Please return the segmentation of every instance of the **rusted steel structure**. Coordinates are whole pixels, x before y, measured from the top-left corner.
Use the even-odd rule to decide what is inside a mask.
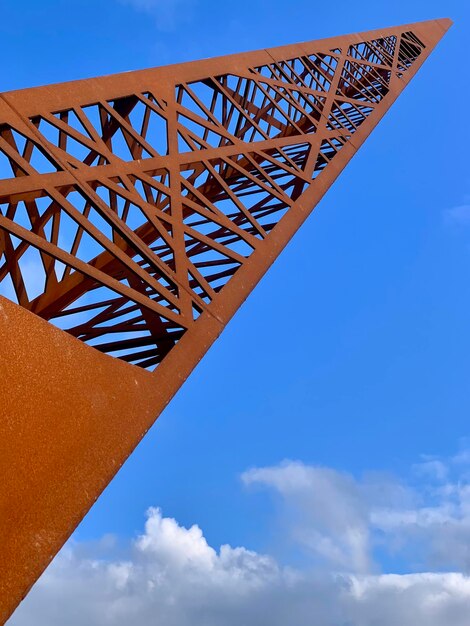
[[[0,94],[0,290],[0,368],[0,621],[6,620],[239,307],[448,29],[450,20],[437,20],[266,50],[64,84]]]

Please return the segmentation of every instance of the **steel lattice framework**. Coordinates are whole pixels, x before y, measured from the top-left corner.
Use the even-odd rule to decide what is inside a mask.
[[[449,19],[422,23],[238,55],[46,87],[0,94],[0,290],[8,299],[0,298],[1,371],[0,394],[6,408],[0,428],[0,533],[0,617],[6,619],[258,281],[449,27]]]

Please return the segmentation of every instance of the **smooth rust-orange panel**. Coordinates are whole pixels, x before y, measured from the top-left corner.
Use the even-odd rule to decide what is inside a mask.
[[[0,296],[0,621],[5,622],[219,334],[449,28],[450,20],[432,21],[192,63],[0,95],[0,154],[11,167],[11,175],[0,180],[0,280],[10,278],[16,302]],[[93,259],[79,254],[80,245],[61,246],[58,234],[64,219],[75,221],[78,242],[86,233],[101,250]],[[30,250],[40,255],[44,291],[31,297],[21,263]],[[155,113],[165,129],[168,151],[156,150],[147,132],[149,119]],[[73,313],[87,318],[63,331],[49,322],[66,319]],[[113,136],[119,131],[130,152],[126,160],[117,155]],[[38,150],[53,169],[40,174],[31,156]],[[70,151],[68,141],[80,141],[88,155],[81,160]],[[143,223],[133,224],[126,215],[131,204],[146,217]],[[140,126],[133,125],[132,110],[139,104],[145,111]],[[93,125],[88,109],[99,106],[101,121]],[[94,214],[105,220],[113,235],[102,233]],[[214,96],[212,104],[199,102],[208,87]],[[266,203],[246,202],[246,197],[265,194]],[[224,214],[220,199],[236,208]],[[42,129],[56,127],[57,141]],[[299,310],[299,320],[308,321],[308,311]],[[97,338],[107,341],[93,348]]]
[[[2,617],[6,617],[16,604],[19,588],[24,593],[41,572],[73,527],[77,525],[90,504],[102,490],[148,427],[164,402],[165,391],[155,385],[151,374],[101,354],[5,298],[0,298],[0,334],[2,342],[0,354],[0,392],[2,400],[2,419],[0,423],[0,519],[1,555],[0,580]]]

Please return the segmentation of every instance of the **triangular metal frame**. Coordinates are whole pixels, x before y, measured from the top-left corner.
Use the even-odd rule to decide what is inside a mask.
[[[58,85],[0,94],[0,282],[9,281],[11,300],[0,296],[0,397],[3,409],[0,431],[0,621],[7,619],[201,358],[451,25],[443,19],[248,53]],[[35,281],[28,274],[28,256],[37,258]]]

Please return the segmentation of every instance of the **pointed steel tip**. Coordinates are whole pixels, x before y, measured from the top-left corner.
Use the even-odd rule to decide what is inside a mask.
[[[453,19],[446,17],[441,18],[437,18],[428,20],[419,21],[414,23],[415,26],[428,27],[426,26],[439,25],[446,32],[454,23]]]
[[[452,19],[447,17],[445,18],[440,18],[435,21],[442,25],[445,29],[446,30],[450,28],[453,24],[454,23]]]
[[[444,18],[439,18],[417,22],[411,26],[415,27],[420,31],[424,38],[423,41],[427,39],[427,44],[434,48],[444,36],[453,24],[453,19],[446,17]]]

